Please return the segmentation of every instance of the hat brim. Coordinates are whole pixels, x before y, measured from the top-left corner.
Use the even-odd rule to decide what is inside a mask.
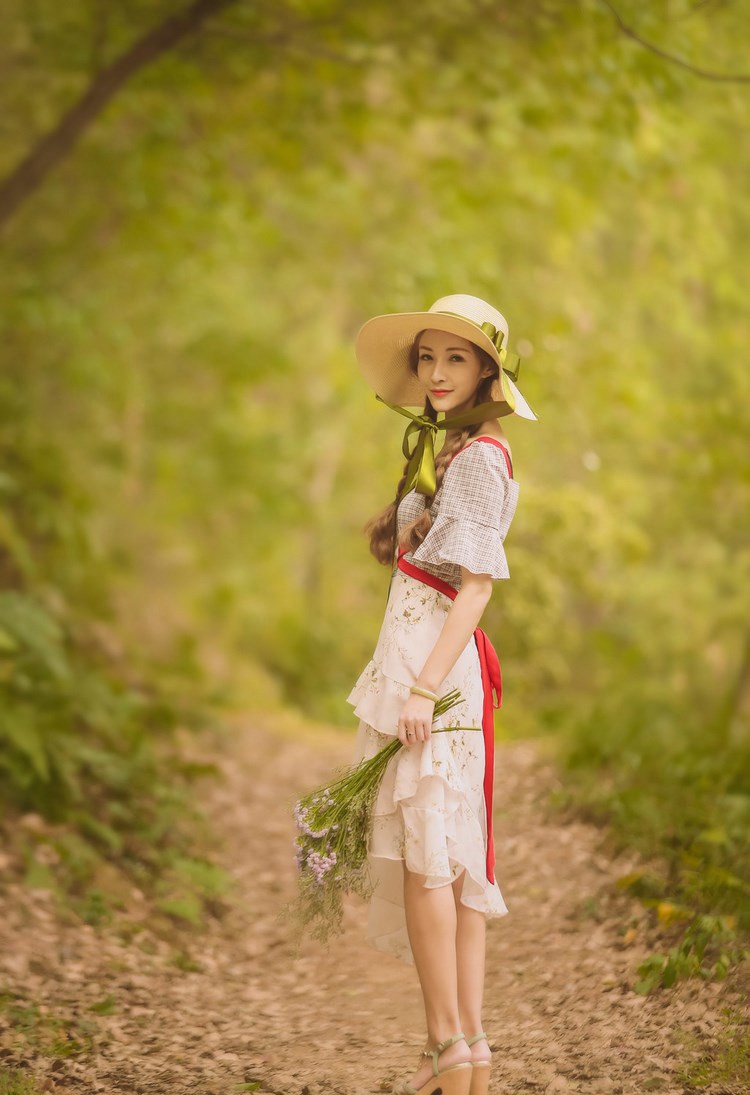
[[[423,407],[426,395],[424,387],[409,368],[409,352],[416,336],[424,329],[435,329],[461,337],[484,349],[501,369],[504,396],[516,415],[535,420],[536,416],[516,386],[502,369],[502,364],[496,347],[487,334],[471,321],[444,313],[424,311],[376,316],[366,322],[359,331],[355,340],[355,353],[359,367],[366,381],[383,400],[401,405]]]

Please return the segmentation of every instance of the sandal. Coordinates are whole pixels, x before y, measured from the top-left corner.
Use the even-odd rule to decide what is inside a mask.
[[[487,1095],[489,1088],[489,1083],[491,1067],[491,1060],[480,1060],[472,1063],[472,1072],[470,1090],[469,1095]],[[466,1040],[469,1047],[482,1040],[487,1040],[487,1036],[484,1031],[480,1031],[479,1033]]]
[[[403,1084],[393,1090],[393,1095],[469,1095],[473,1080],[473,1066],[470,1061],[451,1066],[443,1070],[438,1069],[438,1058],[444,1050],[464,1039],[464,1032],[460,1032],[440,1043],[432,1050],[424,1050],[421,1055],[432,1059],[433,1077],[417,1089],[408,1084]]]

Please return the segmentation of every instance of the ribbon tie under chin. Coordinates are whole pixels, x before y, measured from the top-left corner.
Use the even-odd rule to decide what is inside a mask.
[[[512,413],[513,405],[505,401],[490,401],[475,406],[466,411],[436,422],[424,414],[419,415],[402,406],[387,401],[376,395],[377,400],[411,420],[407,426],[403,437],[402,450],[405,458],[409,461],[406,480],[400,496],[406,495],[412,488],[418,493],[428,496],[434,494],[436,487],[434,440],[437,431],[455,429]],[[417,440],[411,448],[410,443],[415,434]]]

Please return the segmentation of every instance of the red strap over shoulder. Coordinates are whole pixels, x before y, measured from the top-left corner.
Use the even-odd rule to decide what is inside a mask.
[[[496,439],[488,436],[482,436],[471,439],[465,447],[458,452],[463,452],[472,444],[476,442],[485,442],[493,445],[501,449],[505,457],[507,467],[509,476],[513,479],[513,470],[512,463],[509,452],[503,444]]]

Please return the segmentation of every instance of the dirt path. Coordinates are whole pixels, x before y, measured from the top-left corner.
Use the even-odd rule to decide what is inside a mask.
[[[125,940],[114,930],[58,921],[49,898],[11,886],[0,895],[0,975],[5,988],[79,1029],[82,1015],[93,1027],[91,1055],[26,1058],[50,1091],[225,1095],[245,1089],[288,1095],[358,1094],[386,1090],[412,1066],[422,1037],[422,1019],[414,968],[377,954],[364,943],[365,908],[349,907],[347,933],[330,951],[307,942],[298,957],[291,957],[288,930],[277,914],[294,889],[291,808],[300,791],[326,779],[334,765],[348,762],[351,743],[331,735],[301,742],[271,734],[258,723],[240,720],[220,762],[226,778],[206,786],[206,808],[223,836],[222,859],[237,883],[233,906],[202,934],[177,932],[174,939],[159,938],[146,928]],[[511,914],[490,925],[486,1019],[496,1060],[491,1092],[504,1095],[568,1092],[681,1095],[689,1089],[679,1082],[680,1065],[714,1038],[722,1023],[721,1008],[740,1008],[738,985],[690,983],[646,999],[631,991],[635,968],[646,952],[644,910],[618,891],[614,880],[634,867],[632,860],[613,861],[602,852],[602,835],[595,827],[545,818],[545,803],[558,778],[528,743],[498,748],[496,838],[498,877]],[[17,1061],[19,1043],[6,1024],[0,1031],[0,1057]],[[110,1014],[91,1015],[90,1006],[110,997]],[[706,1089],[716,1095],[747,1095],[717,1083]]]

